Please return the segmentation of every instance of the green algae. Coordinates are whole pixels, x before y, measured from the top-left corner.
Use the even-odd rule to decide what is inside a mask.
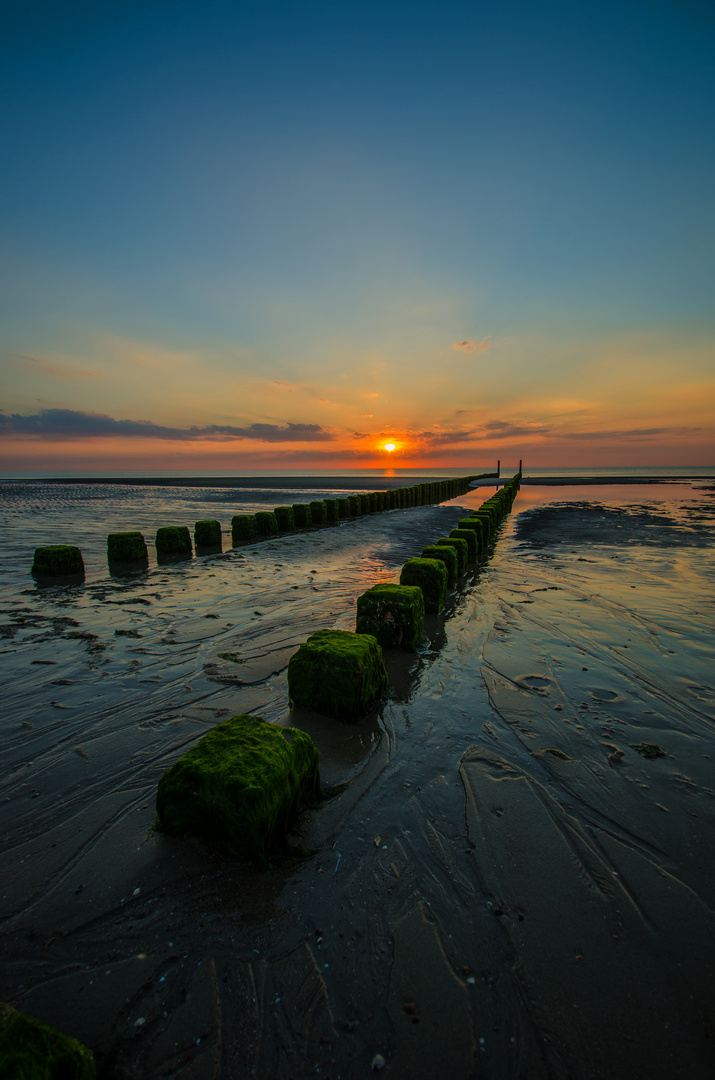
[[[348,497],[337,498],[339,518],[341,520],[346,520],[351,517],[350,502]]]
[[[469,547],[467,541],[456,537],[439,538],[435,543],[438,546],[447,546],[451,547],[456,551],[458,559],[458,572],[461,574],[465,572],[469,556]]]
[[[232,532],[232,543],[234,547],[241,543],[247,542],[256,538],[258,534],[255,516],[251,514],[241,514],[233,516],[231,524]]]
[[[35,549],[32,571],[35,575],[48,577],[84,574],[84,565],[81,552],[78,547],[70,545],[50,545]]]
[[[449,532],[450,539],[462,539],[468,544],[468,557],[470,562],[476,562],[478,558],[478,551],[479,547],[477,533],[472,529],[454,529]]]
[[[349,495],[348,499],[350,506],[350,513],[351,517],[357,517],[362,515],[362,506],[360,498],[358,495]]]
[[[379,643],[373,635],[334,630],[322,630],[311,635],[292,657],[288,666],[289,697],[294,706],[308,709],[346,721],[358,720],[377,704],[387,689],[388,681]]]
[[[221,550],[222,545],[221,526],[219,521],[214,519],[206,519],[195,522],[194,531],[194,543],[196,549],[204,548],[214,551]]]
[[[277,523],[279,532],[283,533],[285,532],[294,531],[296,526],[294,516],[294,511],[292,506],[280,506],[275,508],[273,512]]]
[[[438,613],[443,606],[446,598],[448,583],[448,574],[445,564],[441,560],[428,558],[412,558],[403,565],[400,578],[400,584],[418,586],[422,589],[426,613]]]
[[[371,512],[370,501],[370,497],[368,493],[360,493],[358,497],[360,502],[361,511],[362,515],[367,515]]]
[[[635,750],[640,755],[647,758],[652,759],[659,757],[666,756],[666,752],[660,748],[658,744],[638,743],[640,744],[629,744],[631,748]]]
[[[5,1080],[95,1080],[96,1074],[94,1057],[91,1051],[77,1040],[61,1033],[38,1020],[20,1013],[7,1003],[0,1002],[0,1076]]]
[[[292,506],[295,528],[302,529],[311,527],[313,523],[312,514],[310,507],[307,503],[299,503]]]
[[[158,529],[156,534],[155,541],[156,550],[158,555],[187,555],[192,553],[192,546],[188,526],[165,526]]]
[[[107,560],[109,564],[116,563],[148,563],[148,550],[143,534],[136,531],[109,534],[107,538]]]
[[[259,511],[254,515],[257,529],[257,535],[260,537],[266,537],[277,536],[279,531],[278,524],[275,513],[268,511]]]
[[[288,833],[302,805],[316,801],[320,795],[319,755],[309,735],[297,729],[274,726],[257,717],[243,714],[232,717],[213,728],[163,774],[158,784],[156,804],[158,827],[169,834],[201,834],[228,852],[244,855],[264,867],[273,844],[285,844]]]
[[[381,647],[414,650],[422,636],[424,625],[424,600],[421,587],[386,583],[376,585],[357,598],[356,633],[374,635]]]
[[[447,546],[429,545],[421,552],[421,557],[427,559],[436,559],[443,562],[447,570],[449,588],[454,588],[457,584],[459,569],[459,560],[456,551]]]

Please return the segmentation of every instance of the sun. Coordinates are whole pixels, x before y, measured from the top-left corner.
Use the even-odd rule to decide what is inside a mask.
[[[391,453],[397,448],[397,444],[393,442],[389,442],[384,444],[383,449],[389,453]]]

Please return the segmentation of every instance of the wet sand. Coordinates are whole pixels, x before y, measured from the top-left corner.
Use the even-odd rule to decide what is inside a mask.
[[[664,502],[627,490],[521,492],[491,560],[465,577],[443,616],[430,618],[424,650],[412,657],[387,653],[391,697],[377,713],[352,727],[288,709],[285,666],[296,646],[322,625],[354,629],[354,597],[376,581],[393,579],[403,561],[449,530],[461,514],[456,504],[394,512],[167,567],[124,581],[96,573],[83,588],[44,592],[30,585],[2,615],[5,711],[0,816],[3,840],[1,997],[88,1043],[104,1077],[360,1077],[380,1054],[390,1077],[712,1077],[715,871],[710,857],[715,811],[711,596],[715,572],[712,493],[684,486]],[[155,784],[164,769],[219,718],[247,711],[309,730],[319,747],[324,784],[346,788],[303,816],[294,849],[265,872],[153,831]],[[658,743],[665,756],[644,758],[632,746]],[[458,500],[476,507],[488,490]]]

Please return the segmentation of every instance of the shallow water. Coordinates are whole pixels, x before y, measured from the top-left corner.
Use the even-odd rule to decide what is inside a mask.
[[[378,713],[351,727],[288,710],[285,670],[290,654],[314,630],[326,625],[353,629],[355,596],[377,581],[394,579],[403,561],[452,528],[461,514],[457,505],[394,512],[149,571],[133,579],[113,579],[96,563],[85,586],[40,591],[13,563],[3,590],[4,775],[0,791],[3,844],[3,997],[92,1044],[108,1076],[289,1076],[366,1074],[378,1052],[396,1076],[710,1076],[714,788],[713,492],[682,485],[646,489],[523,489],[488,564],[466,576],[416,656],[387,655],[392,694]],[[323,781],[348,788],[304,817],[299,840],[309,855],[282,861],[267,874],[151,831],[154,793],[160,773],[217,719],[247,710],[309,729],[321,751]],[[92,534],[90,500],[73,522],[95,536],[127,525],[126,507],[105,496]],[[65,504],[15,517],[14,529],[40,517],[49,535],[68,511]],[[632,747],[657,742],[666,756],[645,759]],[[488,490],[458,500],[476,507]]]

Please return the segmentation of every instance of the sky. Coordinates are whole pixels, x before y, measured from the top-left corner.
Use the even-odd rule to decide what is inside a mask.
[[[90,472],[407,467],[469,468],[521,459],[534,466],[715,465],[715,8],[705,0],[504,0],[408,0],[231,0],[22,0],[0,14],[0,99],[4,103],[0,144],[0,471]]]

